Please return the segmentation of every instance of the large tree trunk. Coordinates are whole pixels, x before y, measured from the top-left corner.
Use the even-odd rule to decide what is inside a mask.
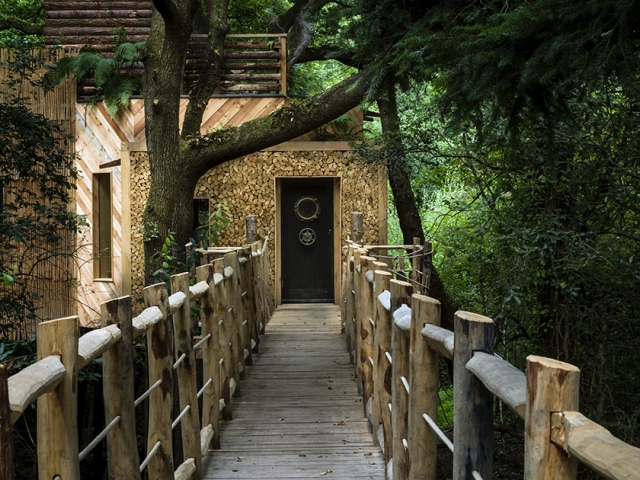
[[[146,85],[145,94],[145,129],[149,158],[151,183],[149,196],[143,216],[145,245],[145,284],[151,284],[154,267],[151,256],[160,251],[163,243],[172,230],[176,235],[176,248],[183,250],[188,240],[193,221],[193,195],[196,179],[185,157],[183,145],[179,133],[179,114],[181,85],[184,74],[186,51],[195,10],[193,2],[166,2],[156,1],[150,35],[147,45],[147,56],[145,62]]]
[[[413,238],[417,237],[424,241],[425,237],[414,193],[412,189],[407,161],[400,134],[400,122],[394,84],[390,83],[385,90],[384,95],[378,99],[382,129],[385,140],[385,150],[387,154],[387,160],[388,176],[396,208],[403,237],[404,244],[408,245],[413,244]],[[432,267],[431,289],[430,296],[439,300],[442,305],[442,326],[453,331],[453,315],[458,309],[458,305],[447,292],[435,267]]]
[[[153,280],[151,274],[157,267],[151,256],[161,250],[163,243],[171,232],[175,235],[176,252],[182,256],[193,226],[193,195],[198,179],[210,169],[225,162],[295,138],[323,125],[359,105],[367,92],[371,76],[369,71],[362,71],[321,94],[305,100],[296,100],[265,117],[247,122],[237,127],[230,127],[200,135],[199,130],[202,114],[217,82],[225,35],[227,31],[226,18],[227,0],[213,0],[209,25],[208,58],[216,60],[210,64],[192,92],[192,103],[186,110],[184,131],[180,135],[179,122],[180,96],[187,48],[198,0],[154,0],[154,12],[145,61],[146,82],[145,97],[145,125],[151,177],[150,193],[143,217],[145,245],[145,281],[148,285]]]

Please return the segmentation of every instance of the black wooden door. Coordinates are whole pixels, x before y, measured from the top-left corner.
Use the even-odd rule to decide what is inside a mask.
[[[323,302],[330,303],[334,302],[333,263],[333,179],[281,179],[281,253],[282,289],[282,303],[290,303]]]

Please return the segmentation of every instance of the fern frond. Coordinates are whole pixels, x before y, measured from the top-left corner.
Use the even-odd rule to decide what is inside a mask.
[[[91,52],[84,51],[79,53],[74,59],[73,64],[73,70],[76,77],[80,80],[82,80],[90,76],[93,72],[97,63],[102,59],[99,55]]]
[[[94,70],[94,78],[97,86],[100,87],[105,84],[112,75],[117,72],[119,68],[119,64],[113,59],[103,59],[96,63]]]
[[[133,61],[137,53],[137,48],[135,44],[129,43],[124,43],[119,45],[114,55],[114,59],[120,63],[125,62],[129,62]]]

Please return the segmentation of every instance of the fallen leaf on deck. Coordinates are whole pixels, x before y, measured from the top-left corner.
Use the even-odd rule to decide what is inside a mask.
[[[332,470],[326,470],[326,471],[321,473],[320,476],[324,476],[330,473],[332,473]]]

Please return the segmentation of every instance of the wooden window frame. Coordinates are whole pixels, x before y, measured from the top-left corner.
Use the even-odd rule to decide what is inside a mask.
[[[109,172],[98,172],[93,173],[92,184],[92,219],[93,223],[92,227],[93,241],[93,275],[94,281],[113,281],[113,189],[112,174]]]

